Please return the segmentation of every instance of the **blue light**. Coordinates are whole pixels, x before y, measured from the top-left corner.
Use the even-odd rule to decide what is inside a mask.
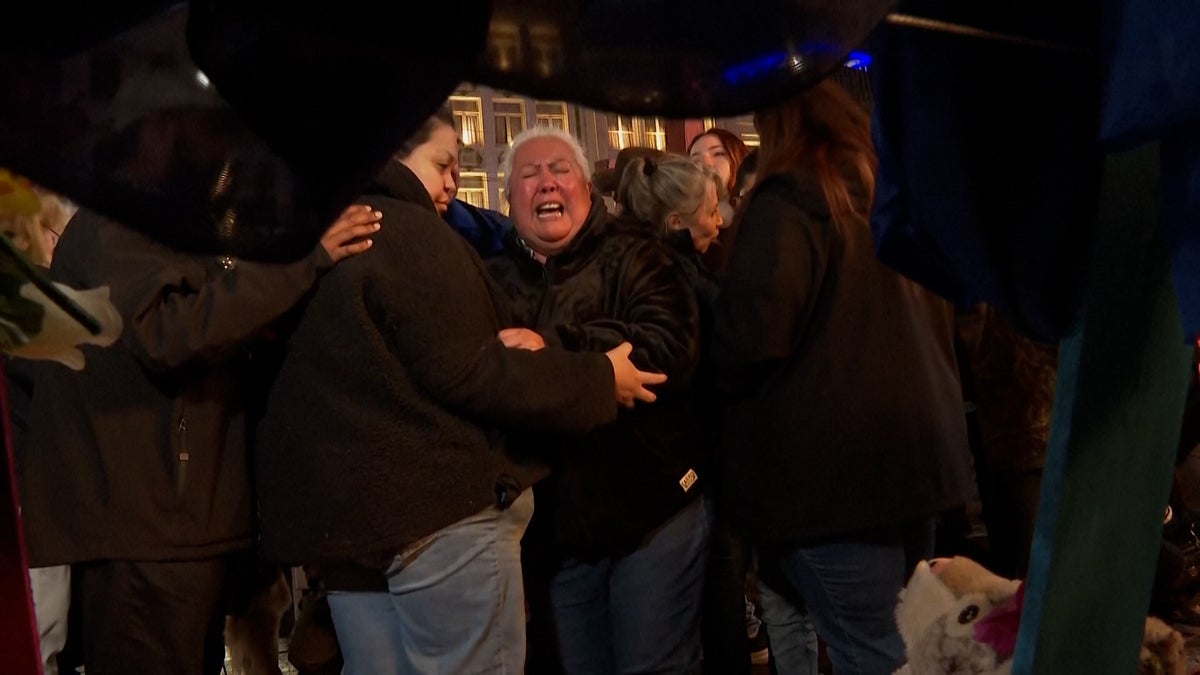
[[[752,58],[744,62],[727,67],[724,72],[724,78],[728,83],[732,84],[742,80],[754,78],[782,66],[786,58],[786,54],[782,51]]]
[[[774,52],[754,57],[727,67],[723,73],[725,81],[730,84],[736,84],[743,81],[759,78],[772,72],[778,70],[793,74],[805,68],[806,56],[815,56],[819,60],[837,58],[836,45],[821,43],[806,43],[789,51]],[[855,51],[849,54],[843,63],[845,67],[866,71],[873,58],[868,53]]]
[[[844,63],[844,67],[861,70],[867,70],[872,60],[871,56],[864,52],[857,52],[850,53],[847,59]]]

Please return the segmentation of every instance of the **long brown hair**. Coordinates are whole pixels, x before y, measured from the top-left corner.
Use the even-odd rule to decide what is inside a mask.
[[[784,101],[756,112],[754,118],[761,140],[757,184],[770,175],[801,169],[812,171],[819,181],[835,221],[842,222],[852,217],[865,218],[874,194],[877,161],[871,138],[869,116],[839,84],[827,78]],[[855,178],[866,194],[865,204],[856,194]]]

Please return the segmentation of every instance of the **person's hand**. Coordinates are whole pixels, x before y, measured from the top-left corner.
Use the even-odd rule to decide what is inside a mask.
[[[615,348],[605,353],[613,366],[617,402],[626,407],[633,407],[636,401],[652,402],[656,400],[656,395],[645,387],[646,385],[661,384],[667,380],[667,375],[659,373],[652,373],[638,370],[628,357],[632,350],[632,345],[628,342],[624,342]]]
[[[544,340],[541,335],[536,332],[526,328],[508,328],[502,330],[498,333],[498,337],[506,347],[536,351],[542,349],[546,346]]]
[[[351,205],[345,209],[339,217],[323,235],[320,242],[334,263],[367,250],[373,243],[367,236],[379,230],[382,213],[364,205]]]

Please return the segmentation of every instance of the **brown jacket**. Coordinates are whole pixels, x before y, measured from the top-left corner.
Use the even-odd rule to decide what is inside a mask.
[[[247,389],[247,360],[252,341],[308,291],[331,260],[320,246],[310,256],[288,265],[236,261],[230,270],[216,257],[176,252],[99,215],[81,209],[63,235],[51,269],[52,279],[82,289],[107,285],[126,326],[120,340],[109,348],[84,347],[87,367],[77,372],[57,363],[41,362],[36,369],[28,448],[18,461],[23,512],[32,565],[40,566],[98,559],[159,560],[197,559],[251,545],[252,512],[246,453],[246,406],[258,393]]]

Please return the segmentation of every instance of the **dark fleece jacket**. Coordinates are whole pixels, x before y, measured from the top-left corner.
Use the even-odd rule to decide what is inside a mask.
[[[516,461],[506,453],[499,427],[582,431],[616,419],[612,369],[605,356],[550,349],[535,352],[505,348],[495,336],[506,325],[505,312],[494,303],[485,269],[472,248],[439,217],[415,174],[393,161],[361,200],[384,212],[372,249],[340,264],[324,278],[293,331],[261,425],[257,467],[263,551],[271,559],[297,563],[384,561],[412,542],[496,503],[504,507],[543,472],[538,466]]]

